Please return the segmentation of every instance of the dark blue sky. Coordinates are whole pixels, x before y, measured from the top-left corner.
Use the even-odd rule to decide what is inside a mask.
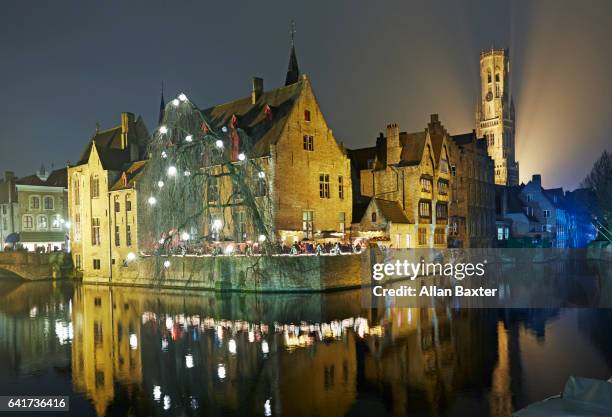
[[[517,152],[523,181],[533,173],[541,172],[545,186],[576,186],[605,146],[612,147],[612,85],[609,74],[612,63],[612,3],[606,0],[585,2],[553,1],[522,2],[484,1],[377,2],[367,1],[250,2],[154,1],[105,2],[69,1],[37,2],[25,1],[5,3],[0,14],[0,170],[15,170],[19,176],[33,172],[41,163],[63,166],[67,160],[75,162],[100,121],[103,128],[119,124],[119,112],[128,111],[143,115],[151,131],[157,118],[161,80],[165,82],[167,99],[183,91],[202,108],[248,95],[252,75],[264,77],[266,89],[283,84],[289,53],[289,21],[295,19],[297,28],[296,46],[301,70],[309,75],[332,130],[347,147],[369,146],[388,122],[397,122],[404,131],[423,130],[431,113],[437,113],[452,134],[471,130],[478,83],[478,50],[494,46],[511,48],[513,91],[517,109]]]

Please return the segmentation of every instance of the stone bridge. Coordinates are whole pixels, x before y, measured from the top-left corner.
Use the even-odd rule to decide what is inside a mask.
[[[64,278],[70,276],[72,271],[72,267],[69,254],[63,252],[47,253],[38,253],[18,251],[8,251],[4,252],[0,252],[0,278],[17,276],[25,280],[39,280],[57,278]]]

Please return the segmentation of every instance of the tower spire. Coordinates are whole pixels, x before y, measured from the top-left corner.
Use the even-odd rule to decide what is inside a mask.
[[[159,115],[158,124],[161,124],[163,120],[165,111],[164,89],[164,84],[162,80],[161,85],[161,98],[159,111]]]
[[[295,34],[296,32],[295,27],[295,23],[292,19],[291,24],[290,36],[291,42],[291,50],[289,63],[287,72],[285,86],[296,83],[299,79],[300,74],[296,55],[295,50]]]

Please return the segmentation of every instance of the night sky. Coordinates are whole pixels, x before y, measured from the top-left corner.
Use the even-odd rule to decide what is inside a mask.
[[[152,132],[158,113],[161,80],[165,82],[166,100],[183,91],[202,108],[250,95],[252,75],[264,77],[266,90],[283,84],[289,55],[290,19],[296,20],[296,48],[301,71],[309,75],[325,115],[337,138],[348,147],[371,146],[388,122],[398,122],[402,131],[424,130],[431,113],[436,113],[452,135],[474,129],[474,108],[478,91],[478,53],[492,46],[510,48],[512,88],[517,110],[517,153],[523,182],[534,173],[542,173],[544,186],[576,187],[605,147],[612,148],[612,45],[612,1],[449,1],[445,2],[303,1],[214,2],[196,1],[148,1],[113,2],[59,1],[46,2],[18,1],[4,2],[0,14],[0,171],[13,170],[19,175],[31,174],[42,164],[60,166],[76,161],[100,121],[102,128],[118,125],[122,110],[142,115]]]

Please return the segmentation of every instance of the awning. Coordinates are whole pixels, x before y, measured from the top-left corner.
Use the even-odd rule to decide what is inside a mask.
[[[12,233],[8,235],[5,240],[5,243],[9,243],[13,244],[19,242],[20,240],[20,235],[17,233]]]
[[[60,242],[64,242],[65,238],[65,233],[61,231],[57,232],[22,232],[20,235],[21,239],[20,242],[25,243],[39,243]]]

